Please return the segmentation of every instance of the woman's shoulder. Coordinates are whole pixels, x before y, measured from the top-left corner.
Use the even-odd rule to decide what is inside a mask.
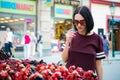
[[[93,36],[99,39],[102,39],[100,35],[94,32],[93,31]]]

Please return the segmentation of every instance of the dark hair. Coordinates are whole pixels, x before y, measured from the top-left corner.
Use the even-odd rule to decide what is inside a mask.
[[[81,14],[84,18],[86,22],[86,34],[90,32],[93,28],[94,27],[94,23],[92,15],[88,7],[84,6],[80,6],[82,7],[77,7],[75,11],[74,12],[73,17],[73,21],[76,14]],[[76,26],[74,24],[75,30],[77,30]]]

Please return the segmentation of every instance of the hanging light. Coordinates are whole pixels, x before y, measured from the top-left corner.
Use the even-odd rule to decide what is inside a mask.
[[[115,7],[116,7],[114,3],[112,2],[109,7],[110,7],[111,15],[112,16],[114,16],[115,12]]]

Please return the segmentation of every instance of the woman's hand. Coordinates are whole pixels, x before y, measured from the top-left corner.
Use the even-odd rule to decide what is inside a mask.
[[[71,28],[69,31],[68,29],[68,32],[66,34],[66,43],[70,44],[70,43],[72,39],[75,35],[73,31],[72,30]]]
[[[72,30],[71,28],[70,30],[68,30],[67,34],[66,32],[66,37],[65,46],[63,50],[62,57],[62,59],[65,63],[68,59],[68,53],[70,45],[72,39],[75,35],[73,31]]]

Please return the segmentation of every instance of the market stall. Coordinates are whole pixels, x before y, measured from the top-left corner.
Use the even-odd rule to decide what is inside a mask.
[[[3,56],[1,57],[0,58],[0,80],[98,80],[98,78],[94,72],[90,70],[86,71],[85,71],[80,67],[75,67],[74,65],[69,67],[70,68],[67,68],[63,65],[58,65],[54,63],[47,64],[47,63],[43,61],[45,60],[31,60],[27,59],[23,60],[10,58],[11,57],[2,50],[0,50],[0,56]]]

